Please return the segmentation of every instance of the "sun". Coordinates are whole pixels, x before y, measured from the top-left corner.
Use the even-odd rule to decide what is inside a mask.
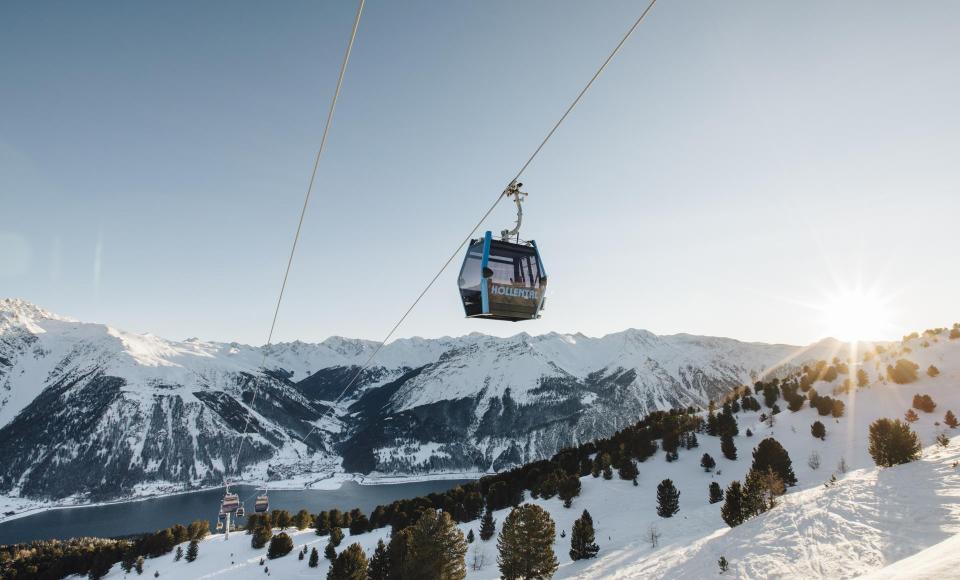
[[[841,290],[828,296],[823,305],[818,308],[820,312],[825,331],[830,336],[845,341],[867,341],[883,339],[891,332],[890,300],[873,291],[858,288]]]

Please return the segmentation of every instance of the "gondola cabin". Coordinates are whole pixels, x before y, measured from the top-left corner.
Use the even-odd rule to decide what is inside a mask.
[[[225,495],[221,505],[220,514],[235,513],[241,505],[238,494],[228,493]]]
[[[256,499],[254,507],[256,513],[263,513],[269,510],[269,500],[267,495],[259,495]]]
[[[514,242],[494,239],[488,230],[483,238],[471,240],[458,279],[461,298],[467,317],[511,321],[538,319],[544,302],[547,278],[539,252],[535,242]]]

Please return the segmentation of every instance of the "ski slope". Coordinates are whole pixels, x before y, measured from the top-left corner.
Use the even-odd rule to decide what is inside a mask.
[[[669,464],[661,451],[640,465],[639,486],[618,479],[582,478],[583,492],[567,510],[559,499],[532,500],[549,511],[567,538],[557,538],[555,549],[560,565],[556,578],[704,578],[719,575],[717,560],[723,555],[731,564],[725,578],[939,578],[956,577],[960,539],[960,466],[960,430],[938,425],[947,409],[960,413],[960,340],[939,339],[926,348],[908,341],[911,352],[884,355],[863,365],[872,380],[868,388],[837,396],[846,403],[846,415],[839,419],[820,417],[808,406],[795,413],[783,410],[772,427],[760,422],[759,413],[741,412],[738,416],[740,435],[735,438],[739,458],[732,462],[721,455],[718,438],[700,434],[698,449],[680,449],[680,459]],[[707,503],[708,484],[716,480],[724,489],[732,479],[742,479],[750,466],[752,449],[765,437],[774,436],[789,451],[798,482],[773,510],[731,530],[720,518],[720,505]],[[239,533],[226,540],[218,535],[203,541],[197,562],[174,562],[172,554],[148,561],[145,574],[182,578],[261,578],[266,575],[259,562],[267,550],[250,548],[249,536]],[[918,412],[920,419],[912,425],[925,447],[921,460],[889,469],[876,469],[867,451],[868,424],[880,417],[901,418],[918,392],[931,395],[938,405],[934,413]],[[271,577],[325,577],[327,564],[322,558],[318,570],[297,559],[297,549],[304,545],[322,550],[327,540],[310,531],[287,531],[293,535],[296,550],[286,557],[266,562]],[[592,512],[600,551],[597,559],[572,563],[568,555],[571,525],[584,508]],[[481,570],[469,569],[469,579],[498,578],[495,541],[476,540],[467,555],[468,568],[483,559]],[[878,379],[886,365],[902,355],[922,365],[919,381],[905,385],[887,383]],[[671,478],[681,492],[679,514],[666,520],[655,515],[656,486],[663,478]],[[388,528],[350,538],[348,534],[340,549],[357,540],[370,555],[378,539],[388,539]],[[819,419],[828,427],[825,442],[810,436],[810,424]],[[714,473],[705,473],[698,464],[705,451],[718,461]],[[817,382],[814,386],[821,394],[830,394],[845,376],[832,383]],[[955,438],[945,449],[934,444],[935,436],[942,431]],[[660,534],[658,546],[652,547],[647,536],[652,523]],[[933,379],[922,372],[933,363],[942,373]],[[815,451],[821,459],[819,468],[808,466],[808,459]],[[461,529],[479,531],[479,521],[462,524]],[[507,509],[494,513],[499,525],[507,515]],[[118,565],[107,578],[123,578]],[[823,485],[835,474],[836,484]]]

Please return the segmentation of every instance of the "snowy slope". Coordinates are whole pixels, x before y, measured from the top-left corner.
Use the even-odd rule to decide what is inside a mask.
[[[668,464],[662,452],[640,464],[639,486],[624,481],[582,478],[583,492],[567,510],[558,499],[534,501],[551,512],[559,530],[567,530],[567,539],[558,538],[554,549],[561,564],[557,578],[705,578],[719,575],[717,560],[722,554],[731,564],[725,578],[851,578],[870,574],[869,578],[956,578],[960,536],[960,431],[937,425],[948,408],[960,413],[960,340],[948,341],[941,337],[923,348],[921,338],[907,342],[910,352],[887,353],[863,365],[870,376],[869,387],[837,396],[846,403],[847,412],[841,419],[823,418],[807,406],[795,413],[781,412],[772,427],[760,422],[758,412],[741,412],[738,417],[741,434],[735,438],[739,458],[733,461],[723,458],[717,438],[701,435],[698,449],[680,449],[680,460]],[[732,479],[742,479],[750,465],[750,452],[762,438],[773,435],[789,452],[799,481],[773,510],[731,530],[720,518],[720,504],[707,503],[707,485],[716,480],[725,488]],[[148,561],[147,574],[159,571],[161,577],[222,578],[261,578],[264,574],[258,562],[266,551],[251,549],[248,536],[234,534],[226,543],[220,535],[204,541],[196,563],[174,562],[170,556]],[[880,417],[902,417],[915,394],[930,394],[938,405],[934,414],[923,413],[913,426],[925,447],[921,461],[882,470],[874,467],[867,451],[868,424]],[[590,511],[596,524],[600,554],[596,560],[572,562],[567,555],[571,525],[584,508]],[[904,355],[925,369],[933,363],[942,373],[935,378],[922,374],[917,382],[898,386],[881,379],[886,365]],[[666,520],[655,515],[656,484],[669,476],[681,491],[679,515]],[[309,570],[294,554],[267,563],[272,577],[325,576],[327,563],[322,560],[319,570]],[[477,542],[469,548],[468,566],[478,551],[485,554],[485,567],[469,572],[469,579],[497,578],[495,542]],[[379,538],[387,539],[390,530],[384,529],[344,540],[343,548],[356,540],[370,553]],[[308,530],[294,535],[295,546],[316,546],[322,551],[325,541]],[[718,460],[715,473],[705,473],[698,465],[704,451]],[[827,425],[826,441],[812,438],[809,426],[818,419]],[[653,549],[644,536],[652,523],[660,532],[659,546]],[[955,438],[946,449],[931,445],[941,431]],[[818,382],[813,387],[826,395],[844,379],[832,383]],[[813,451],[820,455],[820,466],[814,470],[806,461]],[[479,521],[460,525],[477,533]],[[502,509],[494,515],[501,523],[508,512]],[[838,477],[836,484],[825,486],[832,474]],[[123,576],[116,569],[109,579]],[[842,459],[847,470],[837,469]],[[744,435],[749,427],[754,437]]]

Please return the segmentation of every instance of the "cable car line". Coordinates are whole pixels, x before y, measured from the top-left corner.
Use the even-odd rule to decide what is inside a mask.
[[[321,422],[348,391],[367,368],[421,300],[432,287],[450,264],[470,242],[485,220],[489,217],[499,204],[501,200],[519,188],[518,180],[541,151],[607,66],[620,51],[626,42],[650,12],[657,0],[651,0],[583,88],[554,125],[507,186],[498,196],[465,238],[458,246],[387,334],[379,343],[377,347],[330,405],[327,412],[320,418]],[[318,428],[317,424],[302,439],[303,443]]]
[[[359,0],[349,39],[341,65],[333,97],[332,97],[321,138],[312,169],[291,248],[273,315],[267,341],[263,351],[263,356],[260,367],[264,367],[270,347],[282,301],[307,210],[312,193],[321,157],[325,149],[335,110],[340,94],[365,3],[365,0]],[[239,470],[239,460],[247,436],[251,415],[247,413],[247,417],[234,463],[235,467]],[[248,405],[251,409],[259,390],[259,381],[255,381],[252,398]]]

